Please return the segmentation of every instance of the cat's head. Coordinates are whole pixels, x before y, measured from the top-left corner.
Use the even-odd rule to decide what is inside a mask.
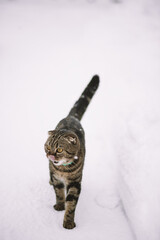
[[[45,144],[45,150],[47,158],[55,165],[59,166],[61,165],[66,166],[71,164],[78,159],[78,155],[77,157],[80,148],[80,144],[79,140],[77,136],[74,132],[70,131],[61,131],[53,130],[55,131],[50,131],[48,132],[49,136]]]

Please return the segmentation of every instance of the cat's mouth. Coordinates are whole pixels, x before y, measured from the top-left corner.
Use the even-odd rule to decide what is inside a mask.
[[[55,159],[54,164],[58,164],[58,160],[57,162]]]
[[[67,164],[67,159],[63,158],[59,160],[56,159],[54,155],[49,155],[48,158],[53,164],[58,166],[63,165],[65,166],[66,162]]]
[[[58,166],[63,165],[64,161],[60,160],[61,161],[54,161],[53,164]]]

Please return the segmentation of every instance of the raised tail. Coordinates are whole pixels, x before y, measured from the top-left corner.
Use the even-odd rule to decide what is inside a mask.
[[[83,115],[87,108],[90,102],[99,85],[99,76],[95,74],[83,92],[78,100],[74,105],[72,109],[70,111],[68,116],[73,116],[77,118],[80,121],[83,116]]]

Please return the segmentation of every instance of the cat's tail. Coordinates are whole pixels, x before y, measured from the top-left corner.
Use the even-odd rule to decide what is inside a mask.
[[[83,92],[78,100],[74,105],[72,109],[70,111],[68,116],[73,116],[77,118],[78,120],[82,120],[81,119],[87,108],[91,100],[99,85],[99,76],[95,74]]]

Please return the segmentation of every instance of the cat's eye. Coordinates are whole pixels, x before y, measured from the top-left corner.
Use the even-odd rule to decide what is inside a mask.
[[[58,148],[57,151],[58,153],[62,153],[63,151],[63,149],[62,148]]]
[[[51,150],[51,146],[49,144],[47,147],[47,150]]]

